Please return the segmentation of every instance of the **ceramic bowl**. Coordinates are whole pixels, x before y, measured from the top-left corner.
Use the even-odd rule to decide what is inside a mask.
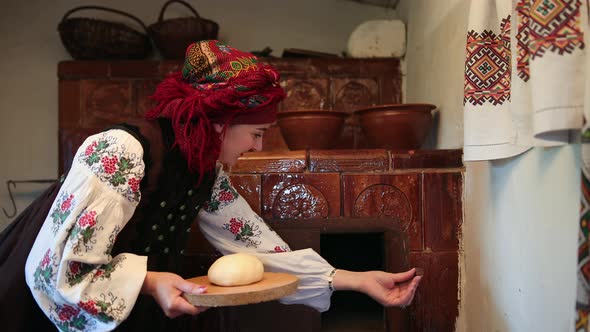
[[[330,110],[292,110],[290,111],[282,111],[276,114],[278,118],[277,124],[287,145],[290,150],[313,149],[329,149],[337,143],[341,135],[345,119],[349,116],[349,113]]]
[[[437,106],[429,104],[390,104],[388,105],[380,105],[355,111],[354,113],[358,118],[362,130],[369,144],[369,148],[381,148],[397,150],[408,150],[419,149],[422,145],[431,129],[433,120],[432,112]]]

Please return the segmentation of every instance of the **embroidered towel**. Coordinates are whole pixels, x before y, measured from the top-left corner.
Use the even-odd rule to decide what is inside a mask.
[[[584,87],[585,77],[585,57],[583,27],[587,26],[586,0],[479,0],[471,3],[467,37],[464,94],[464,157],[466,161],[499,159],[517,155],[534,146],[552,146],[570,143],[570,131],[582,129],[583,122]]]

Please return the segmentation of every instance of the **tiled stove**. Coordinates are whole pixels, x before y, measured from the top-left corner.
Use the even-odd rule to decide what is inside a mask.
[[[303,307],[291,312],[288,305],[266,304],[235,308],[226,312],[224,317],[240,322],[239,331],[272,331],[265,322],[248,320],[253,311],[270,312],[269,319],[287,331],[453,331],[458,311],[458,266],[459,240],[461,235],[463,171],[461,150],[446,150],[397,152],[382,150],[342,150],[312,151],[264,152],[247,154],[231,171],[233,184],[247,200],[294,249],[313,248],[337,267],[354,270],[378,269],[399,272],[413,266],[424,268],[425,275],[412,306],[404,310],[393,308],[384,311],[364,295],[335,293],[332,310],[322,315]],[[195,240],[190,253],[207,261],[217,258],[215,251],[203,241]],[[202,265],[205,272],[208,262]]]

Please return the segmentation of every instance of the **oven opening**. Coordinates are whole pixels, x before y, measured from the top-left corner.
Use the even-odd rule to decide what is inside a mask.
[[[331,264],[337,268],[354,271],[385,270],[384,255],[384,238],[383,233],[339,233],[337,234],[323,234],[320,239],[321,255]],[[352,331],[358,332],[367,331],[386,331],[385,314],[383,307],[367,295],[350,291],[336,291],[332,296],[330,310],[321,314],[321,331],[337,331],[341,332]]]

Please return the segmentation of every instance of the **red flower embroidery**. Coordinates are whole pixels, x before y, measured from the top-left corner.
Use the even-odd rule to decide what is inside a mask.
[[[80,310],[72,306],[66,305],[64,305],[61,309],[58,314],[60,320],[63,321],[67,321],[78,314]]]
[[[280,246],[275,246],[274,251],[277,252],[286,252],[286,250],[285,250]]]
[[[72,201],[74,197],[75,196],[71,195],[63,202],[62,202],[61,206],[61,210],[64,211],[69,210],[71,206],[72,202]]]
[[[42,260],[41,265],[42,268],[46,267],[50,262],[50,256],[49,258],[50,252],[50,250],[48,249],[45,254]]]
[[[96,307],[96,303],[92,300],[88,300],[90,301],[84,302],[80,301],[78,305],[85,311],[93,315],[97,315],[98,314],[98,310]]]
[[[95,219],[96,213],[95,211],[91,211],[81,216],[78,222],[81,228],[82,227],[87,227],[85,226],[91,227],[95,226],[96,222]]]
[[[101,160],[102,163],[105,171],[108,174],[112,174],[116,172],[117,168],[118,159],[116,155],[110,158],[108,156],[104,156]]]
[[[220,193],[219,197],[219,201],[223,202],[227,202],[233,200],[234,197],[232,193],[228,191],[224,191]]]
[[[98,143],[95,141],[89,145],[86,149],[85,151],[85,155],[87,156],[91,155],[94,151],[95,146],[96,147]]]
[[[236,220],[236,218],[232,218],[230,221],[230,232],[235,235],[239,233],[243,225],[243,222],[239,221]]]
[[[80,268],[81,266],[79,262],[71,262],[70,264],[69,262],[69,267],[72,274],[76,275],[80,273]]]
[[[130,187],[133,192],[137,192],[139,191],[139,187],[140,181],[136,178],[132,178],[128,180],[128,182]]]

